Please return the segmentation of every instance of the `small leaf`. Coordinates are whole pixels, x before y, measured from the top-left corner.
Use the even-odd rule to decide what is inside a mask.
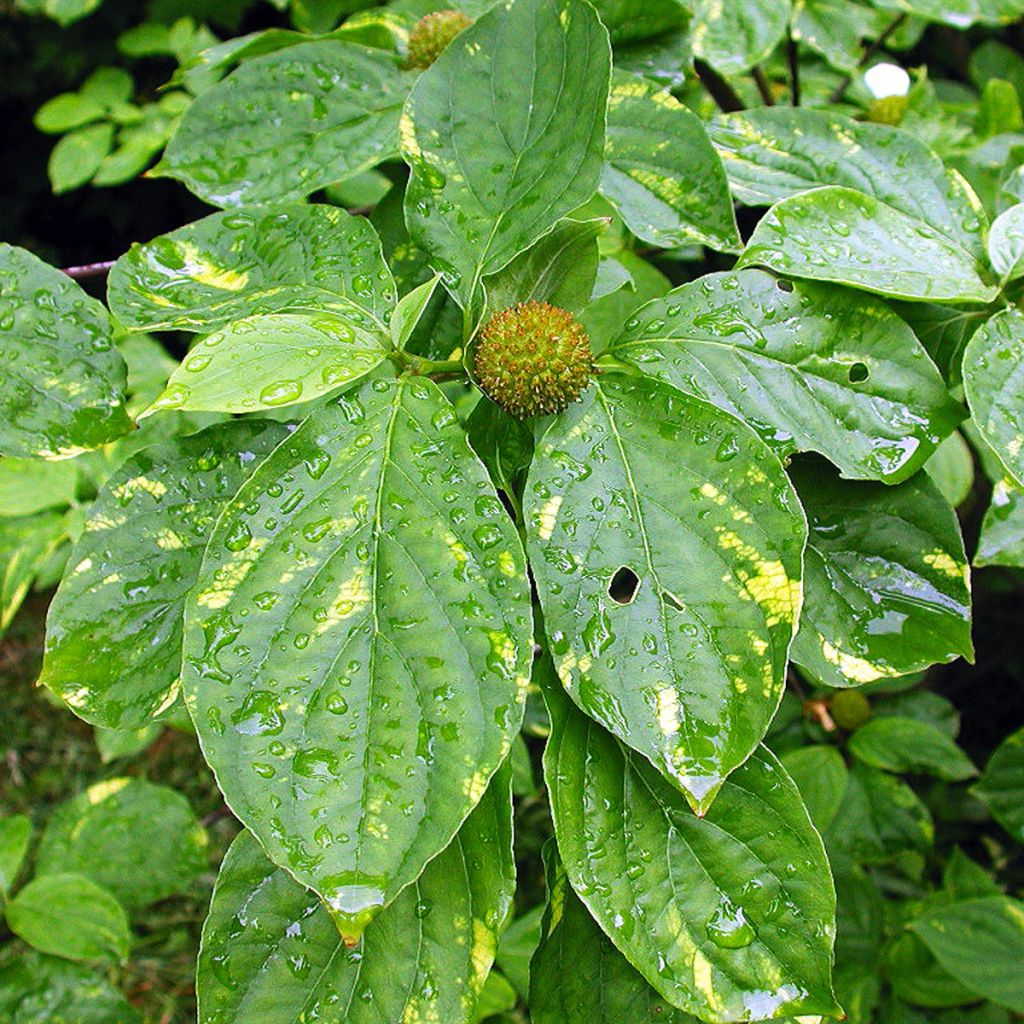
[[[41,106],[34,116],[33,122],[40,131],[48,133],[62,133],[100,119],[105,114],[105,106],[96,99],[77,93],[64,93],[50,99]]]
[[[572,886],[619,950],[662,996],[677,1007],[712,1022],[741,1021],[782,1015],[841,1014],[832,994],[830,973],[835,925],[835,898],[825,852],[792,780],[771,753],[763,746],[727,780],[705,818],[695,817],[680,796],[648,764],[575,709],[554,686],[547,691],[553,729],[544,759],[559,850]]]
[[[739,266],[762,265],[789,276],[841,283],[894,298],[958,302],[989,302],[996,296],[999,288],[986,282],[978,259],[937,230],[868,195],[846,188],[828,186],[812,190],[778,202],[759,222],[740,259]]]
[[[184,682],[187,701],[207,758],[233,811],[255,832],[273,860],[326,899],[346,936],[353,940],[452,838],[508,751],[522,718],[531,648],[530,604],[519,539],[448,402],[430,380],[375,380],[316,409],[241,488],[216,524],[186,619]]]
[[[595,193],[603,163],[610,55],[607,33],[591,6],[578,0],[513,0],[490,10],[462,33],[416,81],[402,117],[402,154],[412,171],[405,199],[406,218],[413,241],[428,254],[465,310],[476,301],[480,277],[495,273]]]
[[[358,948],[347,948],[321,900],[268,860],[251,832],[241,832],[225,856],[204,930],[197,974],[199,1024],[258,1024],[307,1019],[337,1020],[342,1005],[346,1024],[378,1024],[382,1021],[429,1020],[453,1024],[473,1024],[473,1008],[494,957],[499,928],[511,906],[516,868],[512,857],[511,804],[507,772],[501,772],[448,847],[368,927]]]
[[[849,290],[808,282],[781,283],[762,271],[748,270],[703,276],[636,310],[610,348],[615,357],[745,420],[781,455],[813,449],[828,457],[847,477],[897,482],[913,474],[962,417],[962,407],[950,397],[943,380],[910,329],[881,302]]]
[[[885,678],[895,678],[960,656],[973,659],[969,571],[956,515],[926,475],[921,474],[893,488],[874,483],[841,481],[822,463],[793,466],[791,474],[809,520],[809,539],[805,559],[807,600],[792,654],[793,660],[829,687],[850,687]]]
[[[207,865],[206,834],[183,795],[167,787],[127,778],[115,778],[94,784],[77,796],[59,806],[46,825],[37,854],[36,877],[67,872],[79,873],[102,886],[128,908],[141,907],[184,891]]]
[[[397,348],[403,348],[415,329],[435,292],[440,280],[439,276],[434,276],[403,296],[397,305],[389,325],[392,344]]]
[[[54,194],[59,194],[76,189],[91,179],[110,150],[113,143],[115,128],[113,124],[104,122],[79,128],[62,137],[52,151],[48,163],[48,173]]]
[[[984,515],[973,564],[978,567],[990,565],[1001,565],[1018,567],[1024,565],[1024,489],[1007,477],[995,482],[992,492],[991,503]]]
[[[163,724],[156,722],[150,722],[136,729],[112,729],[101,726],[94,726],[94,738],[102,763],[106,765],[122,758],[131,757],[148,748],[163,732]]]
[[[394,282],[382,256],[378,234],[365,218],[350,216],[338,208],[322,205],[291,205],[253,210],[216,213],[145,244],[135,246],[115,264],[108,281],[110,308],[123,325],[133,330],[186,330],[206,333],[246,317],[289,310],[308,309],[322,312],[350,310],[353,303],[382,323],[396,302]]]
[[[10,893],[15,883],[27,852],[32,832],[32,821],[24,814],[14,814],[0,818],[0,895],[5,896]]]
[[[795,495],[774,455],[746,426],[715,407],[647,378],[607,373],[578,402],[556,418],[537,446],[525,495],[528,547],[555,663],[563,685],[580,707],[653,762],[703,812],[727,775],[755,750],[778,706],[784,684],[786,658],[802,598],[801,566],[806,527]]]
[[[697,242],[723,252],[737,252],[741,246],[724,169],[699,118],[671,95],[639,77],[618,72],[613,77],[609,105],[606,161],[601,181],[601,193],[617,208],[630,231],[642,240],[658,247],[669,248]]]
[[[47,645],[40,680],[89,722],[114,728],[140,727],[172,702],[179,689],[183,608],[186,596],[195,582],[208,537],[219,511],[259,463],[288,432],[285,427],[256,419],[218,424],[190,437],[164,441],[134,454],[106,483],[90,509],[85,528],[69,559],[69,567],[48,612]]]
[[[1024,959],[1024,903],[1007,897],[992,896],[928,910],[909,925],[945,969],[959,981],[981,996],[1017,1012],[1024,1012],[1024,976],[1019,968]]]
[[[1005,739],[992,755],[981,778],[971,792],[983,801],[1000,824],[1019,842],[1024,843],[1024,727]]]
[[[240,68],[197,98],[185,113],[156,171],[181,181],[198,196],[216,206],[231,207],[298,200],[335,181],[371,167],[398,153],[398,119],[408,83],[393,57],[383,52],[339,40],[311,41],[247,60]]]
[[[1020,203],[1000,214],[991,225],[988,244],[989,257],[994,270],[1000,275],[1002,281],[1006,282],[1024,275],[1024,203]]]
[[[70,505],[75,500],[78,475],[77,465],[70,461],[49,462],[36,459],[3,458],[0,462],[0,517],[26,516],[51,508]]]
[[[47,511],[15,518],[0,518],[0,637],[9,626],[36,576],[66,538],[68,533],[68,523],[65,514],[55,511]]]
[[[977,769],[953,740],[928,723],[900,716],[874,717],[850,737],[849,751],[864,763],[890,772],[931,774],[948,781],[961,781],[977,774]]]
[[[0,377],[0,454],[65,458],[106,443],[126,432],[131,425],[124,408],[125,365],[113,344],[108,314],[101,304],[90,297],[70,278],[25,250],[0,243],[0,345],[5,355],[5,371]]]
[[[733,75],[743,72],[767,58],[784,35],[789,23],[791,6],[788,0],[698,0],[690,30],[694,55],[704,60],[724,75]]]
[[[842,757],[833,746],[813,745],[794,749],[782,757],[782,764],[795,782],[816,828],[822,833],[833,820],[842,802],[848,782],[848,771]]]
[[[975,333],[965,350],[963,360],[964,388],[974,421],[983,438],[1018,486],[1024,487],[1024,367],[1024,313],[1015,308],[1008,308],[994,316]]]
[[[125,960],[130,949],[131,935],[125,911],[112,894],[81,874],[59,873],[36,878],[19,891],[5,909],[10,930],[39,951],[72,960]]]

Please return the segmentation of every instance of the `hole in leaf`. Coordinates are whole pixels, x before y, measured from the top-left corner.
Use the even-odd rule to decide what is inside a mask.
[[[848,374],[850,382],[855,383],[862,382],[868,378],[869,372],[867,365],[862,362],[856,362],[850,368]]]
[[[608,591],[609,595],[613,600],[622,605],[628,605],[634,600],[640,584],[640,579],[630,568],[623,566],[615,572],[609,584]]]
[[[665,589],[662,596],[665,602],[680,612],[684,611],[684,608],[682,604],[675,595]]]
[[[777,279],[776,284],[778,289],[785,292],[791,292],[794,290],[794,286],[790,281],[782,279]]]

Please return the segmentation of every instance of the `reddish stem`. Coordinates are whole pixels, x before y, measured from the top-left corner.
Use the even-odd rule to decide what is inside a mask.
[[[80,280],[106,276],[114,265],[115,261],[111,260],[88,264],[63,268],[63,272],[75,280]]]

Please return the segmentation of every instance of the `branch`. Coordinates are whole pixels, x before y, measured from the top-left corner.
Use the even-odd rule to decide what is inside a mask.
[[[773,106],[775,101],[772,92],[771,85],[761,68],[757,65],[754,65],[751,72],[762,99],[767,106]]]
[[[111,260],[88,264],[63,268],[63,273],[76,280],[82,280],[106,276],[117,261]]]
[[[796,107],[800,106],[801,100],[801,93],[799,67],[799,57],[797,45],[790,30],[787,35],[787,55],[790,75],[791,93],[791,106]]]
[[[722,112],[727,113],[740,111],[744,109],[744,103],[725,79],[721,76],[703,60],[695,59],[694,68],[701,82],[715,101]]]
[[[907,18],[907,13],[898,15],[872,44],[866,48],[858,64],[858,68],[865,66],[875,54],[881,50],[892,35],[900,28]],[[841,102],[846,92],[853,80],[853,74],[847,74],[830,97],[829,101],[833,103]]]

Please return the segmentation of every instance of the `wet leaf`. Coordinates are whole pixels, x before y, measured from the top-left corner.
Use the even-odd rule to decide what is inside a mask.
[[[216,206],[231,207],[300,199],[325,186],[397,155],[399,114],[410,82],[388,53],[339,40],[310,41],[252,58],[226,78],[203,93],[188,107],[155,172],[182,181],[194,194]]]
[[[446,399],[429,380],[376,380],[317,409],[240,490],[216,525],[186,622],[184,679],[187,699],[205,753],[234,812],[256,833],[274,861],[326,898],[344,934],[353,939],[449,841],[481,795],[520,727],[531,651],[529,598],[519,539]]]
[[[596,192],[604,156],[606,104],[610,66],[608,35],[591,6],[577,0],[514,0],[491,9],[460,35],[416,82],[402,117],[402,154],[412,171],[405,199],[406,218],[413,241],[427,253],[464,309],[476,301],[480,278],[500,269]]]
[[[601,193],[617,208],[630,231],[642,240],[664,249],[696,242],[727,252],[739,251],[741,245],[724,170],[700,119],[669,93],[636,76],[618,72],[613,77],[609,105],[606,161],[601,180]]]
[[[1024,487],[1024,313],[1014,307],[997,314],[977,330],[965,349],[963,361],[964,387],[974,421],[983,438],[1018,486]]]
[[[724,75],[734,75],[749,69],[769,56],[785,34],[789,22],[791,6],[788,0],[698,0],[691,26],[691,34],[694,55],[702,59]]]
[[[101,304],[90,297],[70,278],[23,249],[0,243],[0,349],[3,361],[0,376],[0,454],[64,458],[107,443],[129,430],[131,424],[124,407],[125,363],[113,345],[108,314]]]
[[[835,898],[825,852],[792,780],[767,748],[761,747],[726,781],[706,817],[700,819],[644,759],[624,747],[553,688],[548,692],[553,727],[544,762],[559,849],[572,886],[619,950],[667,1001],[707,1021],[741,1021],[788,1014],[840,1014],[832,994],[830,972],[835,926]]]
[[[136,245],[118,260],[110,275],[108,287],[111,311],[127,327],[134,330],[179,330],[209,332],[243,318],[289,310],[350,313],[353,303],[382,323],[396,302],[394,281],[382,255],[378,236],[367,220],[326,205],[289,205],[264,209],[216,213],[142,245]]]
[[[747,427],[714,407],[650,379],[608,373],[554,422],[538,444],[525,494],[528,547],[556,668],[565,688],[580,707],[653,762],[701,811],[707,809],[726,776],[755,750],[782,698],[786,658],[802,597],[801,562],[806,527],[796,497],[775,457]]]
[[[989,302],[998,294],[997,286],[987,283],[982,266],[974,256],[934,228],[873,197],[847,188],[829,186],[802,193],[775,204],[758,224],[740,259],[740,266],[761,265],[790,276],[840,283],[894,298],[958,302]]]
[[[809,537],[805,560],[806,603],[791,657],[827,686],[850,687],[885,678],[894,678],[960,657],[973,658],[969,572],[956,515],[926,475],[921,474],[893,488],[874,483],[841,481],[822,463],[794,466],[791,474],[809,521]]]
[[[874,767],[896,773],[914,773],[934,775],[948,781],[961,781],[977,774],[977,770],[970,760],[952,739],[930,724],[913,719],[894,715],[873,718],[853,734],[849,741],[849,751],[861,761]]]
[[[810,282],[781,283],[764,271],[748,270],[703,276],[636,310],[610,348],[615,357],[743,419],[780,455],[809,450],[818,451],[836,464],[847,477],[895,482],[913,474],[962,418],[962,407],[949,396],[943,380],[910,329],[881,302],[849,290]]]
[[[49,819],[36,856],[36,877],[70,871],[84,876],[111,892],[126,908],[141,907],[184,891],[207,864],[206,833],[196,818],[186,798],[175,790],[137,779],[117,778],[95,783],[79,795],[60,805]]]
[[[1005,739],[992,755],[981,778],[971,791],[985,803],[993,815],[1012,837],[1019,842],[1024,842],[1024,727]]]
[[[495,952],[499,929],[511,905],[515,883],[508,774],[501,771],[448,848],[369,925],[359,946],[347,948],[319,898],[269,861],[252,834],[246,830],[234,842],[223,863],[204,930],[197,979],[200,1024],[261,1024],[306,1019],[336,1020],[343,1005],[346,1024],[377,1024],[382,1021],[435,1020],[450,1024],[469,1024]]]
[[[131,935],[125,911],[115,897],[86,877],[73,873],[59,873],[34,878],[6,906],[7,924],[14,933],[39,951],[72,960],[125,960],[130,949]]]
[[[40,681],[64,700],[85,720],[113,728],[139,727],[172,702],[179,689],[183,610],[186,596],[196,580],[204,549],[218,512],[260,462],[287,433],[285,427],[256,419],[218,424],[192,436],[160,442],[133,455],[105,484],[89,512],[85,529],[71,554],[68,570],[49,608],[46,649]]]
[[[1010,208],[998,216],[992,224],[989,236],[988,247],[989,256],[992,266],[1003,282],[1015,279],[1024,275],[1024,202]]]

